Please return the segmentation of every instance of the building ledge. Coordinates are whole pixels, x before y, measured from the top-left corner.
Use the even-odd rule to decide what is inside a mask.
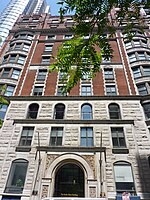
[[[125,148],[113,148],[112,151],[112,153],[117,154],[128,154],[129,153],[129,149]]]
[[[118,120],[120,119],[113,120],[109,120],[111,119],[107,120],[67,120],[59,119],[60,120],[51,119],[53,120],[49,119],[16,119],[15,118],[14,123],[21,124],[25,123],[26,124],[134,124],[134,120]]]
[[[30,152],[31,151],[31,147],[27,146],[17,146],[16,149],[17,152]]]

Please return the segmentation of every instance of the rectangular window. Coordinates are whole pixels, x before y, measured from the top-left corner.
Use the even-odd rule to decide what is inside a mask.
[[[52,146],[61,146],[62,144],[63,131],[63,127],[52,127],[51,129],[50,144]]]
[[[148,93],[147,89],[145,84],[139,84],[141,85],[137,85],[138,91],[140,95],[147,95]]]
[[[0,104],[0,119],[3,120],[4,120],[5,115],[8,107],[9,106]]]
[[[113,147],[116,148],[125,148],[126,146],[125,139],[124,135],[123,128],[117,127],[119,128],[111,128],[112,139]]]
[[[48,51],[52,52],[53,45],[47,45],[49,44],[45,45],[45,51]]]
[[[21,134],[20,143],[19,141],[19,146],[31,146],[32,139],[34,130],[34,127],[23,127],[23,129]]]
[[[81,86],[81,96],[91,96],[92,95],[91,86],[89,85],[90,86],[85,85],[83,86]]]
[[[135,54],[129,54],[128,57],[129,57],[129,61],[132,62],[136,61],[137,59]]]
[[[113,69],[104,69],[104,75],[106,80],[113,79],[114,79]]]
[[[12,96],[15,88],[14,86],[8,86],[6,87],[5,96]]]
[[[18,80],[20,74],[20,70],[16,69],[13,69],[13,71],[11,75],[11,78],[13,78],[17,80]]]
[[[47,69],[39,69],[38,76],[37,77],[37,81],[44,81],[47,74]]]
[[[127,42],[125,43],[126,49],[132,48],[132,43],[131,42]]]
[[[25,58],[27,57],[19,55],[19,57],[17,63],[22,64],[24,64]]]
[[[36,96],[42,96],[43,92],[43,86],[35,86],[33,91],[33,95]]]
[[[143,67],[144,76],[150,76],[150,67]]]
[[[116,89],[115,85],[106,85],[106,94],[112,96],[113,96],[117,95],[116,90]]]
[[[64,35],[64,39],[70,39],[74,36],[70,34],[69,34],[68,35]]]
[[[8,78],[10,74],[11,68],[4,68],[3,72],[2,73],[1,78]]]
[[[81,130],[81,138],[80,145],[86,147],[93,146],[93,128],[91,127],[82,127]]]
[[[134,78],[138,78],[142,76],[139,66],[138,68],[134,68],[132,69],[133,71]]]
[[[16,55],[11,54],[10,57],[9,62],[15,62],[16,56]]]
[[[50,64],[50,56],[42,56],[42,64]]]
[[[138,59],[141,60],[145,60],[146,58],[144,52],[142,53],[138,53]]]
[[[54,35],[48,35],[47,39],[49,40],[53,40],[57,37]]]
[[[29,50],[30,46],[29,44],[25,44],[24,43],[23,48],[22,50],[27,51]]]
[[[63,86],[58,86],[57,91],[57,96],[67,96],[67,93],[65,92],[63,92]]]

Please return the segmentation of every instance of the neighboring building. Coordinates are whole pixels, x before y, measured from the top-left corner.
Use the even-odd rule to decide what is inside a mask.
[[[83,197],[88,198],[98,198],[102,200],[110,199],[108,200],[119,199],[123,192],[127,192],[133,195],[131,199],[142,199],[146,200],[150,199],[150,95],[150,73],[149,18],[144,9],[142,13],[145,18],[145,22],[144,33],[141,32],[138,26],[133,30],[135,34],[132,41],[130,43],[122,31],[122,27],[116,31],[116,37],[110,39],[110,44],[114,51],[112,60],[106,61],[104,60],[101,66],[101,70],[92,81],[87,75],[75,86],[67,96],[61,93],[62,82],[61,81],[62,74],[58,72],[48,73],[49,66],[53,61],[52,55],[56,55],[58,48],[62,42],[70,39],[73,34],[70,29],[73,23],[71,16],[65,16],[64,23],[60,23],[59,18],[46,14],[26,16],[21,15],[14,26],[5,44],[5,49],[1,52],[0,77],[0,84],[6,87],[5,95],[9,94],[10,98],[10,104],[6,114],[0,134],[0,199],[6,200],[10,199],[27,200],[39,200],[43,198],[49,199],[51,197],[79,198]],[[116,17],[117,13],[112,12],[112,23],[117,24]],[[142,83],[145,87],[141,87]]]
[[[6,39],[9,33],[9,32],[12,28],[17,19],[18,19],[19,15],[23,13],[23,10],[25,14],[30,14],[34,13],[39,14],[49,12],[49,5],[48,7],[45,0],[10,0],[9,4],[8,5],[1,14],[0,17],[0,37],[2,41],[0,44],[0,48],[2,47],[3,43]]]

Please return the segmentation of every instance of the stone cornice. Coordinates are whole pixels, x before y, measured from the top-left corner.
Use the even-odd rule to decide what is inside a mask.
[[[128,119],[130,120],[123,120],[119,119],[115,120],[111,119],[105,120],[80,120],[58,119],[60,120],[56,119],[14,119],[14,123],[17,124],[15,123],[22,124],[82,124],[80,125],[85,124],[90,124],[88,125],[97,124],[134,124],[134,120]]]
[[[91,100],[89,101],[111,100],[141,100],[141,101],[143,100],[150,99],[150,95],[142,96],[138,95],[130,96],[132,95],[128,96],[121,96],[117,95],[119,96],[13,96],[9,97],[10,101],[75,101],[82,100],[87,101]]]

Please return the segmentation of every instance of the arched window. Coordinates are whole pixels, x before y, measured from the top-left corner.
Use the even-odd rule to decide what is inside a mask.
[[[54,114],[54,119],[63,119],[64,117],[65,105],[61,103],[55,105]]]
[[[89,104],[84,104],[83,106],[82,104],[81,111],[81,118],[85,120],[89,120],[92,119],[92,106]]]
[[[144,111],[145,113],[146,119],[150,119],[150,102],[148,103],[143,104]]]
[[[121,161],[114,163],[114,170],[115,176],[116,190],[117,194],[122,194],[123,192],[127,192],[133,194],[135,193],[135,189],[133,177],[131,165],[130,163],[124,161]]]
[[[109,113],[110,119],[121,119],[120,110],[119,105],[115,103],[111,103],[111,105],[110,103],[108,107],[109,109]]]
[[[14,160],[12,163],[8,178],[5,190],[6,193],[22,193],[25,181],[28,164],[28,161],[23,159],[16,159],[18,160]]]
[[[37,103],[32,103],[34,104],[30,104],[29,106],[27,118],[30,119],[36,119],[37,117],[39,106]]]

